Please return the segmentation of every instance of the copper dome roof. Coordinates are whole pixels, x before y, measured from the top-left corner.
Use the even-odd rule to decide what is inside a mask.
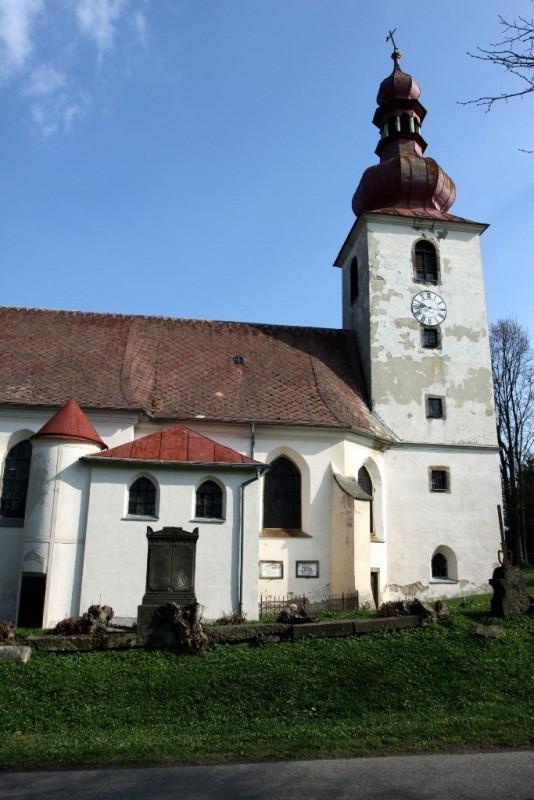
[[[383,105],[397,99],[418,99],[421,93],[419,86],[412,76],[402,71],[400,67],[400,52],[396,49],[392,55],[394,62],[394,68],[391,74],[381,82],[377,98],[377,105]]]
[[[365,170],[353,198],[352,207],[357,217],[363,212],[387,208],[445,214],[454,202],[456,194],[454,182],[434,159],[422,156],[427,146],[419,131],[427,110],[419,103],[420,89],[415,80],[399,68],[400,53],[396,48],[392,55],[395,62],[393,72],[381,83],[377,98],[378,106],[372,120],[382,135],[375,151],[380,158],[380,163]]]

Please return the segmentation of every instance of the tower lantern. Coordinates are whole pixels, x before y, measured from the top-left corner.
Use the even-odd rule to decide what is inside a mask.
[[[401,54],[396,46],[391,56],[394,62],[393,72],[380,85],[377,97],[377,107],[372,122],[380,130],[380,139],[375,151],[381,162],[366,169],[353,197],[352,206],[355,215],[359,216],[362,212],[386,209],[403,209],[417,212],[421,211],[435,216],[447,212],[455,200],[456,193],[455,184],[434,159],[422,156],[428,146],[421,134],[421,127],[427,111],[419,101],[421,90],[416,81],[400,67]]]

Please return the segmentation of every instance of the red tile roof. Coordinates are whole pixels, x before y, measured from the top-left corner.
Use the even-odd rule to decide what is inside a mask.
[[[156,317],[16,308],[0,307],[0,402],[30,405],[62,405],[72,395],[86,408],[144,411],[155,418],[183,420],[250,421],[269,423],[350,427],[383,436],[385,431],[367,407],[365,389],[357,354],[356,334],[342,330],[243,323],[202,321]],[[234,364],[234,356],[241,356],[244,364]]]
[[[97,454],[93,457],[105,459],[125,459],[143,461],[160,461],[209,464],[238,464],[255,465],[260,463],[185,427],[179,424],[174,424],[163,430]]]
[[[107,447],[85,415],[76,401],[71,398],[32,438],[45,438],[64,439],[74,441],[81,441],[93,443],[103,448]]]

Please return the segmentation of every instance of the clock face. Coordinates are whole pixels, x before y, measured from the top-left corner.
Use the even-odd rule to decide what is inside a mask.
[[[437,294],[433,292],[425,290],[417,294],[413,297],[411,307],[414,317],[422,324],[428,326],[436,326],[440,324],[445,320],[447,313],[446,305],[443,299]]]

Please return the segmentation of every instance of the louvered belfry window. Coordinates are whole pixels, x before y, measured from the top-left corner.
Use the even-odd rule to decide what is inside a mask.
[[[197,518],[201,518],[222,519],[222,508],[223,494],[221,489],[215,481],[206,480],[198,488],[196,494],[196,510],[195,514]]]
[[[128,514],[139,516],[156,516],[156,488],[153,482],[147,478],[141,477],[134,481],[130,487],[129,493]]]
[[[416,281],[421,282],[429,282],[436,283],[438,280],[438,263],[436,250],[432,243],[425,240],[421,240],[415,244],[415,261]]]
[[[270,528],[296,530],[301,528],[301,478],[299,470],[288,458],[281,456],[272,462],[271,468],[267,473],[264,480],[264,528]]]
[[[5,459],[0,504],[0,516],[13,519],[24,519],[32,451],[32,446],[30,440],[24,440],[10,449]]]

